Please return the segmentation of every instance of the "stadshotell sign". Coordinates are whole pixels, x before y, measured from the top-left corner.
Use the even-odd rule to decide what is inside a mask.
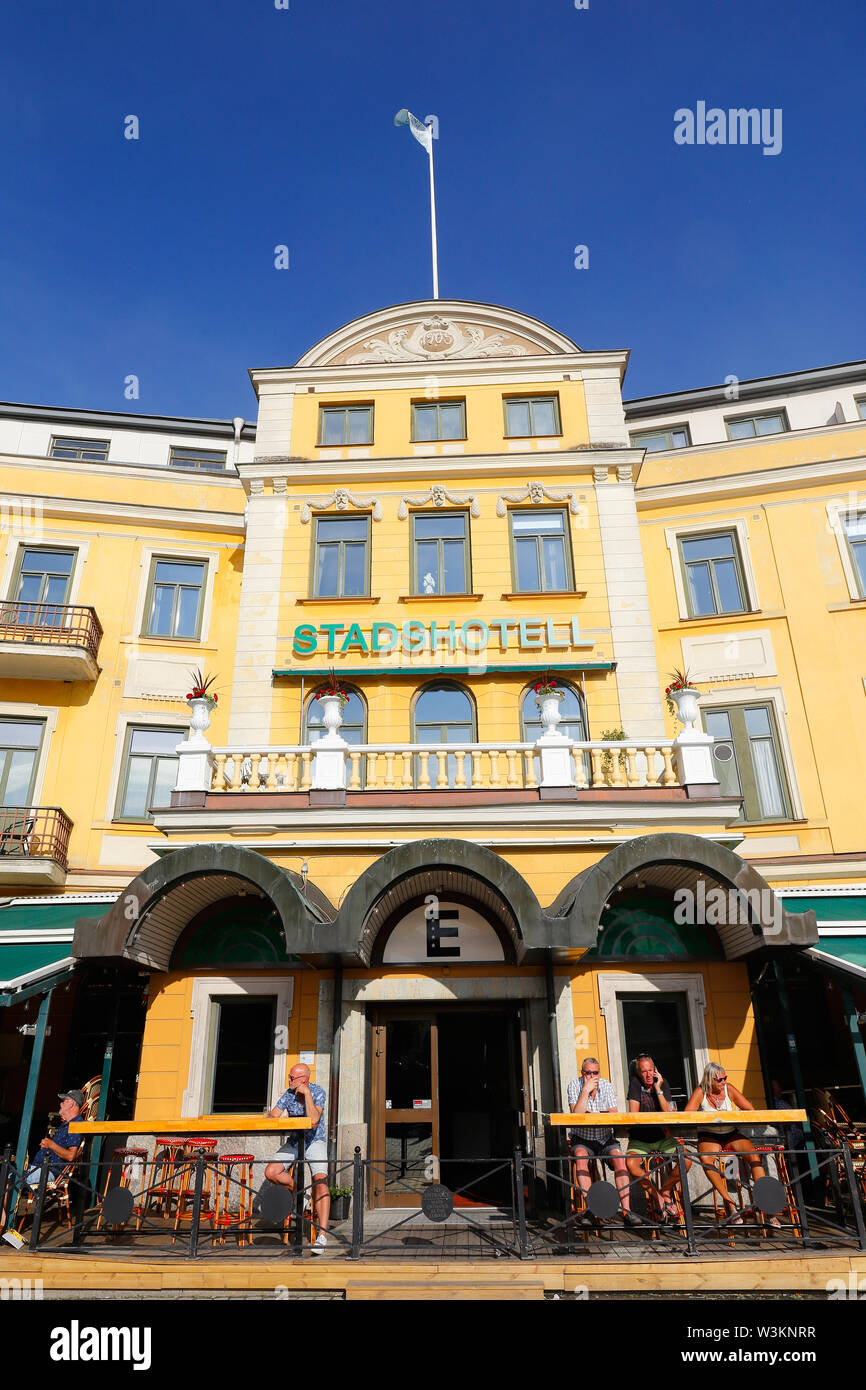
[[[357,622],[329,622],[316,625],[305,623],[294,627],[292,650],[297,656],[330,655],[379,655],[391,653],[411,654],[442,652],[477,654],[492,647],[505,652],[514,644],[520,649],[583,650],[591,649],[595,643],[581,638],[577,616],[562,620],[518,617],[514,618],[473,618],[463,622],[455,620],[409,620],[401,625],[385,621],[375,622],[366,630]]]

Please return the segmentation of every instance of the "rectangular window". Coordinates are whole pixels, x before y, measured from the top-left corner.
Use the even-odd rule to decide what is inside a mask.
[[[199,635],[206,568],[206,563],[154,557],[151,568],[148,593],[145,606],[146,620],[143,635],[155,637],[197,639]]]
[[[843,519],[845,533],[853,563],[860,597],[866,597],[866,512],[846,515]]]
[[[725,422],[728,439],[737,440],[773,434],[788,431],[787,413],[782,410],[749,416],[726,418]]]
[[[693,1059],[694,1053],[688,1017],[687,994],[676,992],[652,994],[637,993],[631,994],[617,992],[622,1053],[625,1058],[632,1058],[642,1052],[650,1053],[662,1076],[667,1079],[676,1108],[682,1111],[699,1077],[695,1075]]]
[[[461,594],[470,592],[468,545],[468,521],[465,513],[433,515],[414,513],[413,518],[414,578],[415,594]]]
[[[45,721],[2,719],[0,723],[0,804],[4,807],[28,807],[33,794],[38,758],[45,727]]]
[[[666,427],[658,430],[648,430],[631,433],[630,438],[632,446],[645,448],[648,452],[652,452],[675,449],[689,446],[691,442],[688,425]]]
[[[707,709],[702,711],[705,730],[717,740],[713,747],[713,756],[722,796],[743,796],[741,819],[750,822],[790,818],[790,800],[783,772],[773,708],[770,703]]]
[[[693,617],[717,614],[743,612],[747,610],[746,593],[735,532],[731,531],[701,536],[680,536],[679,543],[682,563],[686,581],[686,589],[689,615]]]
[[[319,446],[362,445],[371,444],[373,440],[373,405],[360,405],[344,407],[331,407],[321,406],[319,412]]]
[[[417,404],[412,404],[412,441],[417,442],[426,442],[446,440],[460,440],[466,438],[465,419],[465,401],[457,401]]]
[[[183,737],[183,729],[131,726],[127,729],[115,818],[140,821],[150,819],[149,810],[150,806],[163,807],[170,805],[170,794],[175,784],[178,760],[174,750]]]
[[[560,434],[559,407],[557,395],[505,399],[506,437],[516,437],[553,436]]]
[[[73,437],[52,437],[49,453],[49,457],[73,460],[90,461],[107,461],[110,441],[104,440],[81,439]]]
[[[10,610],[4,609],[6,620],[25,624],[47,626],[61,626],[63,621],[63,607],[67,604],[76,554],[74,550],[55,550],[44,548],[22,547],[19,552],[12,592],[14,605]]]
[[[369,516],[350,517],[320,517],[316,519],[314,597],[366,596],[369,592],[368,566]]]
[[[866,420],[866,397],[855,398],[855,405],[858,416],[861,420]]]
[[[514,511],[510,513],[515,591],[523,592],[564,591],[572,588],[566,517],[565,511],[534,509],[530,511]]]
[[[170,448],[169,463],[171,467],[209,472],[221,472],[225,470],[227,456],[225,451],[173,446]]]
[[[274,1058],[274,1032],[277,1009],[277,995],[228,995],[212,996],[206,1073],[205,1114],[260,1113],[270,1104]]]

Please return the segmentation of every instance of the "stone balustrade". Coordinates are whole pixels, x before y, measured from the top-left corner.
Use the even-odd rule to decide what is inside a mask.
[[[683,779],[675,762],[677,741],[574,741],[560,736],[542,737],[534,742],[508,741],[443,744],[402,743],[348,743],[339,738],[318,743],[237,748],[218,747],[211,749],[209,792],[302,792],[321,789],[356,791],[457,790],[519,790],[550,786],[615,789],[681,786]],[[318,755],[328,751],[327,775],[322,777]]]

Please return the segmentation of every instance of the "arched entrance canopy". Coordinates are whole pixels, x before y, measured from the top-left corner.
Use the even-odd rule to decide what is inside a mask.
[[[819,940],[815,912],[793,913],[786,910],[758,871],[724,846],[698,836],[672,833],[637,837],[617,847],[596,864],[573,878],[549,908],[550,915],[566,920],[576,917],[593,927],[593,944],[602,913],[618,890],[637,886],[670,892],[683,904],[686,924],[692,901],[719,935],[727,959],[740,958],[763,947],[811,946]]]
[[[73,956],[120,957],[156,970],[168,970],[173,948],[188,923],[208,905],[253,888],[271,901],[277,910],[288,954],[320,953],[332,948],[321,939],[335,912],[322,893],[309,884],[302,893],[300,876],[285,870],[256,852],[236,845],[207,844],[180,848],[152,864],[134,879],[112,904],[105,916],[97,920],[80,918],[76,926],[72,949]]]

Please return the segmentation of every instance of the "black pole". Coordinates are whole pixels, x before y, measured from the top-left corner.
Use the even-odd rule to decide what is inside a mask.
[[[679,1142],[676,1146],[677,1160],[682,1198],[683,1212],[686,1230],[687,1246],[689,1255],[697,1255],[693,1215],[688,1183],[688,1170],[686,1166],[684,1146]]]
[[[359,1259],[363,1237],[363,1209],[364,1195],[363,1170],[360,1147],[356,1146],[354,1150],[353,1162],[352,1233],[352,1249],[350,1258]]]
[[[545,973],[548,1021],[550,1036],[552,1067],[553,1101],[551,1108],[557,1112],[562,1112],[562,1092],[556,1012],[552,952],[548,950],[545,957]]]
[[[194,1159],[194,1185],[193,1208],[190,1229],[189,1252],[191,1257],[196,1257],[199,1236],[205,1168],[204,1150],[198,1149]]]
[[[767,1108],[773,1108],[774,1102],[767,1035],[763,1020],[760,1001],[760,987],[769,968],[768,960],[763,965],[757,977],[753,977],[751,968],[749,990],[752,1003],[754,1025],[758,1042],[759,1056],[764,1086],[765,1100]]]
[[[47,1161],[43,1160],[35,1202],[35,1207],[28,1248],[32,1251],[37,1249],[39,1240],[44,1203],[50,1171],[50,1166]]]
[[[516,1188],[518,1223],[519,1254],[521,1259],[527,1259],[527,1238],[523,1183],[523,1159],[519,1148],[515,1148],[513,1157]]]
[[[304,1233],[304,1203],[305,1181],[305,1131],[298,1131],[298,1145],[296,1165],[296,1220],[294,1236],[294,1245],[299,1256],[303,1255]],[[311,1217],[314,1216],[311,1203]]]
[[[811,1179],[817,1179],[820,1174],[815,1156],[815,1150],[796,1040],[792,1011],[783,970],[779,959],[776,955],[773,960],[773,965],[783,1017],[787,1045],[798,1106],[806,1112],[806,1119],[803,1126],[810,1174]]]
[[[336,1181],[336,1172],[338,1137],[338,1122],[339,1088],[341,1057],[341,1031],[343,970],[342,959],[335,955],[334,964],[333,995],[331,1029],[332,1042],[331,1049],[329,1114],[328,1123],[328,1158],[332,1181]]]

